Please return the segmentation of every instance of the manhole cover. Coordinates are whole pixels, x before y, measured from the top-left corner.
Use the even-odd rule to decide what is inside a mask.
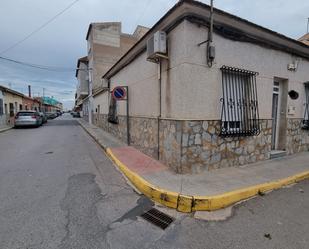
[[[153,224],[159,227],[164,230],[165,229],[174,221],[174,218],[154,208],[153,208],[148,211],[142,214],[141,217]]]

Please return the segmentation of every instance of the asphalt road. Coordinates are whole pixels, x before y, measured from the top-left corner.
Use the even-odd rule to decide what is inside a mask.
[[[252,199],[235,207],[232,216],[224,221],[216,222],[195,219],[191,216],[165,210],[175,217],[175,221],[164,231],[141,218],[140,214],[149,209],[154,204],[146,198],[135,193],[98,146],[69,115],[51,121],[41,128],[13,129],[0,134],[0,249],[43,249],[56,248],[60,249],[135,248],[177,248],[189,249],[205,248],[214,249],[235,248],[254,249],[289,248],[294,249],[309,248],[309,185],[308,181]]]

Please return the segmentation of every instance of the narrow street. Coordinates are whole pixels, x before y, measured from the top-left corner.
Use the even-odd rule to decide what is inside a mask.
[[[208,248],[212,249],[235,248],[253,249],[288,248],[295,249],[308,248],[309,244],[308,234],[309,228],[309,182],[305,181],[296,185],[264,195],[243,203],[234,208],[231,217],[224,221],[212,222],[194,219],[191,214],[171,213],[175,220],[165,231],[138,217],[154,204],[146,198],[135,193],[102,150],[68,113],[63,116],[51,121],[39,128],[13,129],[0,134],[0,249],[42,249],[57,248],[61,249],[134,248],[193,248]],[[287,195],[292,200],[288,204]]]

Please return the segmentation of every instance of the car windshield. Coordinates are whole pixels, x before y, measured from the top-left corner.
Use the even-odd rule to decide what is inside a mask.
[[[21,116],[32,116],[36,114],[33,112],[20,112],[16,115]]]

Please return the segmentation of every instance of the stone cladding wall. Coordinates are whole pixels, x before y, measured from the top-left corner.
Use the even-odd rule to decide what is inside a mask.
[[[287,129],[286,150],[288,155],[293,154],[298,152],[309,151],[309,131],[307,130],[303,130],[302,127],[302,119],[295,119],[289,118],[287,121]]]
[[[131,145],[135,147],[153,158],[158,159],[178,173],[198,173],[202,171],[243,165],[265,160],[270,158],[271,146],[272,120],[260,120],[261,133],[257,136],[239,137],[220,137],[220,120],[208,120],[194,121],[165,119],[161,119],[158,126],[158,118],[130,117],[130,129]],[[301,119],[289,119],[287,131],[287,153],[291,154],[302,151],[308,151],[309,147],[309,131],[301,130]],[[119,124],[112,124],[107,122],[107,115],[99,114],[95,114],[93,119],[95,125],[112,134],[124,142],[127,142],[126,123],[126,116],[119,116]],[[158,129],[160,145],[158,149]]]

